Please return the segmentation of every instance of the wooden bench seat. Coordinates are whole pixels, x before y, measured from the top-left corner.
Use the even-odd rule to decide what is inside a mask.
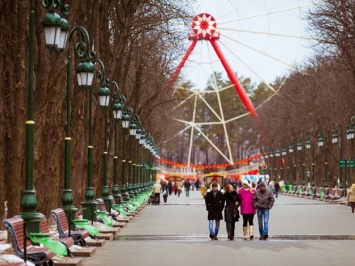
[[[68,254],[68,257],[73,257],[72,253],[70,251],[70,247],[71,247],[75,244],[73,238],[69,237],[65,238],[54,239],[52,240],[57,240],[59,241],[66,246]],[[40,232],[42,233],[46,233],[50,234],[50,232],[46,217],[43,214],[43,218],[40,224]]]
[[[80,230],[70,231],[70,234],[69,231],[69,227],[67,219],[64,210],[60,208],[51,211],[51,215],[52,215],[57,224],[57,229],[59,234],[59,238],[66,238],[70,237],[73,238],[75,245],[83,246],[87,246],[85,240],[85,238],[90,237],[89,233],[85,230]]]
[[[336,189],[335,193],[334,194],[329,196],[329,199],[332,200],[337,200],[343,197],[344,193],[344,189]]]
[[[21,257],[19,258],[24,259],[26,254],[26,259],[36,265],[53,265],[52,258],[56,255],[46,248],[38,247],[33,246],[30,240],[26,239],[28,237],[23,233],[26,232],[24,229],[25,224],[23,219],[19,216],[15,216],[15,217],[3,220],[3,223],[7,230],[11,236],[12,246],[14,250],[16,256]],[[26,244],[26,253],[25,250],[25,242]]]
[[[335,188],[329,189],[328,187],[327,191],[328,189],[328,193],[325,193],[325,198],[324,196],[325,200],[329,200],[331,198],[329,197],[334,197],[334,193],[335,195],[336,189]]]
[[[115,210],[111,208],[111,213],[110,213],[107,211],[105,203],[103,199],[101,198],[97,198],[96,201],[98,202],[97,207],[98,207],[100,211],[102,211],[106,212],[107,215],[113,217],[111,218],[115,220],[116,221],[117,221],[119,216],[119,212],[118,212]]]

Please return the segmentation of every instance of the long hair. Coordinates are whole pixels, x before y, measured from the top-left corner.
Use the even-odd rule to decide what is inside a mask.
[[[228,192],[229,192],[229,187],[232,186],[234,188],[232,185],[233,184],[227,184],[224,188],[224,194]]]

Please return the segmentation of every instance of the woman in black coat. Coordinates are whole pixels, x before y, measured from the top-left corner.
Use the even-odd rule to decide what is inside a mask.
[[[223,195],[225,203],[224,215],[228,237],[229,240],[234,240],[235,224],[235,222],[239,221],[239,212],[238,208],[241,204],[241,198],[237,192],[231,184],[227,184],[225,188],[225,191]]]

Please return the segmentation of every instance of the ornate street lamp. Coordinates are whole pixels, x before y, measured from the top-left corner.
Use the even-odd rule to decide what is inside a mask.
[[[122,132],[123,130],[122,139],[122,159],[121,176],[122,178],[121,191],[124,202],[125,201],[129,199],[129,194],[127,191],[127,182],[125,178],[125,162],[126,164],[125,157],[125,129],[126,131],[129,127],[130,121],[130,117],[129,113],[133,112],[129,110],[133,110],[125,104],[123,111],[122,122]]]
[[[33,93],[34,71],[34,53],[35,9],[35,0],[30,0],[29,7],[30,5],[29,20],[29,45],[28,78],[28,100],[27,109],[28,107],[26,126],[26,140],[25,155],[26,159],[25,172],[25,185],[21,200],[21,213],[19,214],[23,219],[25,223],[25,228],[30,232],[40,232],[40,223],[42,217],[36,210],[38,203],[36,197],[36,193],[33,186],[34,162],[34,124],[35,126],[33,111],[33,100],[34,98]],[[44,21],[51,25],[54,30],[54,35],[52,31],[52,40],[55,45],[59,36],[60,30],[65,20],[55,13],[56,10],[61,8],[62,13],[66,13],[70,10],[68,5],[61,6],[60,3],[53,1],[45,2],[47,1],[42,1],[42,5],[49,10],[49,14],[45,15]],[[64,24],[62,28],[66,28]]]
[[[141,180],[143,184],[144,187],[147,188],[147,184],[148,185],[145,179],[145,153],[143,148],[142,157],[141,155],[140,170],[140,174]],[[145,131],[143,128],[142,131],[139,141],[139,144],[142,146],[144,146],[146,140],[146,136]]]
[[[271,162],[271,168],[270,172],[269,181],[271,181],[272,177],[273,176],[275,175],[271,172],[274,170],[274,161],[275,163],[274,158],[274,153],[272,149],[271,149],[269,153],[269,156],[271,159],[270,158]]]
[[[297,166],[295,156],[293,156],[293,159],[295,160],[290,160],[291,165],[293,162],[293,185],[297,185],[296,181],[297,169],[296,170]],[[292,154],[294,151],[294,144],[292,141],[289,145],[289,154]]]
[[[275,164],[274,179],[276,183],[277,180],[277,159],[280,157],[281,153],[279,150],[276,150],[275,155]],[[281,173],[281,168],[280,171]]]
[[[287,152],[287,146],[284,146],[281,151],[282,158],[286,158]],[[281,178],[283,181],[284,177],[284,168],[283,166],[283,170],[281,172]],[[284,166],[287,165],[287,163],[285,163]],[[282,159],[281,161],[281,166],[282,164]],[[287,167],[287,171],[288,171],[288,167],[286,166]],[[288,180],[288,175],[287,178]]]
[[[118,138],[117,130],[118,124],[122,117],[123,113],[123,106],[125,105],[126,101],[125,97],[124,96],[119,94],[119,88],[116,82],[112,81],[116,88],[112,95],[112,98],[114,102],[113,107],[113,115],[115,123],[114,132],[115,137],[114,138],[114,179],[112,191],[116,204],[118,204],[122,202],[122,196],[119,192],[118,179],[118,174],[117,172],[118,168],[118,164],[117,143],[117,136]]]
[[[139,150],[138,152],[139,145],[139,141],[142,134],[142,127],[140,119],[140,117],[136,114],[135,116],[137,124],[137,128],[136,132],[135,137],[137,141],[135,144],[135,156],[134,169],[135,187],[135,193],[138,195],[141,191],[142,187],[141,186],[139,175],[140,170],[139,157]]]
[[[325,157],[324,174],[324,187],[328,187],[328,168],[327,153],[327,149],[325,145],[326,142],[323,137],[322,133],[319,133],[318,140],[318,147],[322,148],[323,147],[324,147],[325,153]],[[325,137],[327,136],[326,134]]]
[[[346,133],[347,135],[347,140],[350,141],[351,141],[350,150],[350,160],[353,160],[353,156],[354,138],[355,138],[354,134],[355,116],[352,116],[350,119],[347,129]],[[345,188],[345,196],[347,196],[347,189],[349,186],[349,179],[350,169],[347,169],[346,181]]]
[[[303,148],[303,138],[302,134],[301,134],[298,141],[297,146],[297,150],[301,152],[301,156],[302,170],[302,180],[301,182],[303,187],[305,184],[305,152],[302,152]]]
[[[314,165],[315,167],[314,160],[314,151],[315,151],[313,143],[312,143],[309,134],[306,139],[306,149],[309,150],[310,150],[311,147],[312,149],[312,160],[311,173],[311,177],[312,181],[311,182],[311,186],[313,187],[315,186],[314,173]]]
[[[90,37],[86,29],[80,26],[71,29],[68,40],[69,44],[67,52],[67,85],[66,83],[67,91],[67,100],[66,111],[67,115],[66,120],[65,153],[65,177],[64,188],[62,197],[63,209],[66,213],[67,218],[69,223],[71,227],[75,227],[72,223],[73,216],[72,214],[78,209],[72,206],[73,198],[72,191],[70,186],[71,182],[71,133],[70,129],[71,123],[71,95],[72,73],[71,69],[72,63],[72,52],[71,48],[70,43],[75,33],[80,36],[80,40],[74,46],[74,51],[76,55],[79,59],[86,60],[85,64],[86,68],[84,69],[79,67],[84,63],[80,63],[76,69],[83,72],[77,75],[83,75],[88,76],[93,75],[94,69],[95,71],[94,64],[89,61],[94,59],[95,53],[90,50],[91,46]],[[87,79],[85,84],[78,83],[81,87],[90,88],[92,84],[92,77],[91,79]]]
[[[332,139],[332,143],[335,144],[339,143],[339,164],[341,160],[342,161],[343,140],[342,135],[342,131],[340,127],[340,132],[338,136],[338,129],[333,130]],[[339,166],[339,188],[343,188],[342,171],[343,168]]]
[[[109,81],[107,77],[106,76],[105,69],[104,65],[101,60],[98,60],[100,66],[102,70],[102,79],[100,80],[99,81],[101,85],[100,89],[98,91],[99,101],[99,105],[103,108],[104,112],[104,143],[103,162],[104,166],[103,173],[102,198],[104,200],[106,209],[110,214],[111,212],[111,208],[112,202],[110,198],[109,197],[109,191],[107,177],[108,150],[107,129],[107,108],[109,104],[110,96],[110,91],[108,87]]]
[[[137,127],[135,123],[136,122],[135,119],[134,115],[132,115],[129,127],[129,152],[128,171],[128,177],[127,179],[129,184],[128,191],[130,198],[134,197],[133,184],[134,182],[131,169],[132,165],[132,156],[134,157],[133,147],[132,146],[132,142],[131,138],[135,137]]]

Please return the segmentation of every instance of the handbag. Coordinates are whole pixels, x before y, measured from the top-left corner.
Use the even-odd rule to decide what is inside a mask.
[[[239,211],[237,207],[234,207],[233,212],[233,219],[238,218],[239,218]]]
[[[163,196],[167,194],[167,191],[165,189],[162,194]]]

